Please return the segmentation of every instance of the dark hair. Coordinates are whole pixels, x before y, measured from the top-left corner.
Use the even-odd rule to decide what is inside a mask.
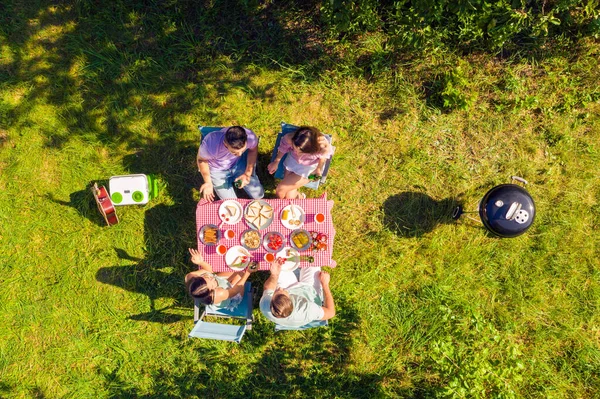
[[[313,127],[307,126],[300,126],[294,133],[291,140],[294,146],[298,148],[301,152],[309,154],[317,154],[320,150],[320,146],[318,141],[319,137],[323,135],[319,130]]]
[[[190,279],[188,286],[188,292],[192,297],[200,300],[200,302],[206,305],[210,305],[213,304],[214,298],[214,290],[209,289],[207,286],[207,281],[203,277],[195,276]]]
[[[247,134],[244,128],[240,126],[232,126],[226,131],[225,136],[225,140],[228,145],[234,149],[241,149],[246,145],[247,141]]]
[[[284,318],[289,317],[293,310],[293,304],[289,297],[283,294],[276,294],[278,295],[273,295],[270,306],[270,310],[274,317],[279,318]]]

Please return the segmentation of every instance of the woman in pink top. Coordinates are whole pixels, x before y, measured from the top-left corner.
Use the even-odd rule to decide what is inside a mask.
[[[277,171],[279,163],[284,154],[288,154],[284,162],[285,170],[285,174],[284,178],[278,185],[276,189],[276,196],[281,199],[286,198],[290,199],[301,198],[305,198],[305,195],[298,193],[297,189],[309,182],[308,176],[312,174],[321,177],[326,160],[330,158],[332,153],[332,147],[324,135],[317,128],[306,126],[301,126],[294,133],[290,133],[282,137],[275,160],[268,165],[269,174],[273,174]]]

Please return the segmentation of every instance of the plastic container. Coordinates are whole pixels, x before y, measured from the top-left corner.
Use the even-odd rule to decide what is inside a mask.
[[[109,180],[109,190],[112,202],[115,206],[136,205],[143,205],[149,202],[149,200],[157,196],[158,189],[157,182],[152,175],[136,174],[130,175],[112,176]]]

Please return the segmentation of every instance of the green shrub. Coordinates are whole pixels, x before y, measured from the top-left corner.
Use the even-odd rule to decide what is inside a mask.
[[[357,0],[330,0],[323,3],[322,14],[325,21],[335,34],[356,34],[380,28],[385,30],[398,45],[416,48],[449,45],[490,50],[498,50],[510,45],[537,44],[543,43],[544,39],[556,34],[568,34],[578,36],[592,35],[597,37],[600,33],[600,10],[598,0],[561,0],[543,3],[530,0],[501,0],[497,1],[483,0],[411,0],[389,1]]]
[[[520,347],[506,338],[506,334],[499,332],[491,323],[474,311],[470,315],[455,311],[446,306],[441,306],[440,310],[444,315],[444,319],[447,324],[446,336],[438,338],[428,344],[428,350],[429,356],[426,361],[429,370],[435,373],[442,381],[443,388],[437,393],[439,397],[453,398],[480,397],[512,398],[517,397],[518,387],[522,380],[522,373],[525,368]]]

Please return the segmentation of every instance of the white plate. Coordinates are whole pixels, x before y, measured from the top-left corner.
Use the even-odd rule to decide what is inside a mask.
[[[235,271],[240,271],[245,269],[248,265],[252,258],[250,254],[246,249],[241,246],[232,246],[227,252],[225,256],[225,261],[229,268]],[[236,260],[239,256],[247,256],[248,258],[247,262],[242,265],[236,267],[232,265]]]
[[[291,230],[294,230],[302,227],[305,221],[305,212],[300,206],[291,204],[283,208],[280,215],[281,222],[283,226]],[[286,209],[288,212],[287,218],[285,221],[282,217]],[[299,221],[299,224],[292,224],[293,221]]]
[[[266,229],[272,222],[274,215],[273,207],[265,201],[261,200],[254,200],[246,205],[244,212],[246,222],[249,227],[253,229],[258,230]],[[259,226],[256,225],[249,220],[252,218],[249,214],[249,210],[250,206],[255,203],[259,203],[262,209],[270,209],[272,216],[269,218],[264,218],[263,223]]]
[[[299,260],[299,254],[297,250],[293,248],[289,247],[285,247],[276,254],[276,258],[288,258],[291,256],[297,257],[297,260],[287,260],[281,267],[281,271],[292,271],[296,269],[299,265],[300,261]],[[287,253],[289,249],[290,253],[289,257]]]
[[[226,224],[233,225],[238,223],[241,219],[243,215],[243,210],[241,204],[236,201],[232,200],[227,200],[222,202],[220,206],[218,211],[220,219]],[[234,215],[230,216],[226,206],[233,207],[236,209]],[[227,216],[221,216],[225,214]]]

